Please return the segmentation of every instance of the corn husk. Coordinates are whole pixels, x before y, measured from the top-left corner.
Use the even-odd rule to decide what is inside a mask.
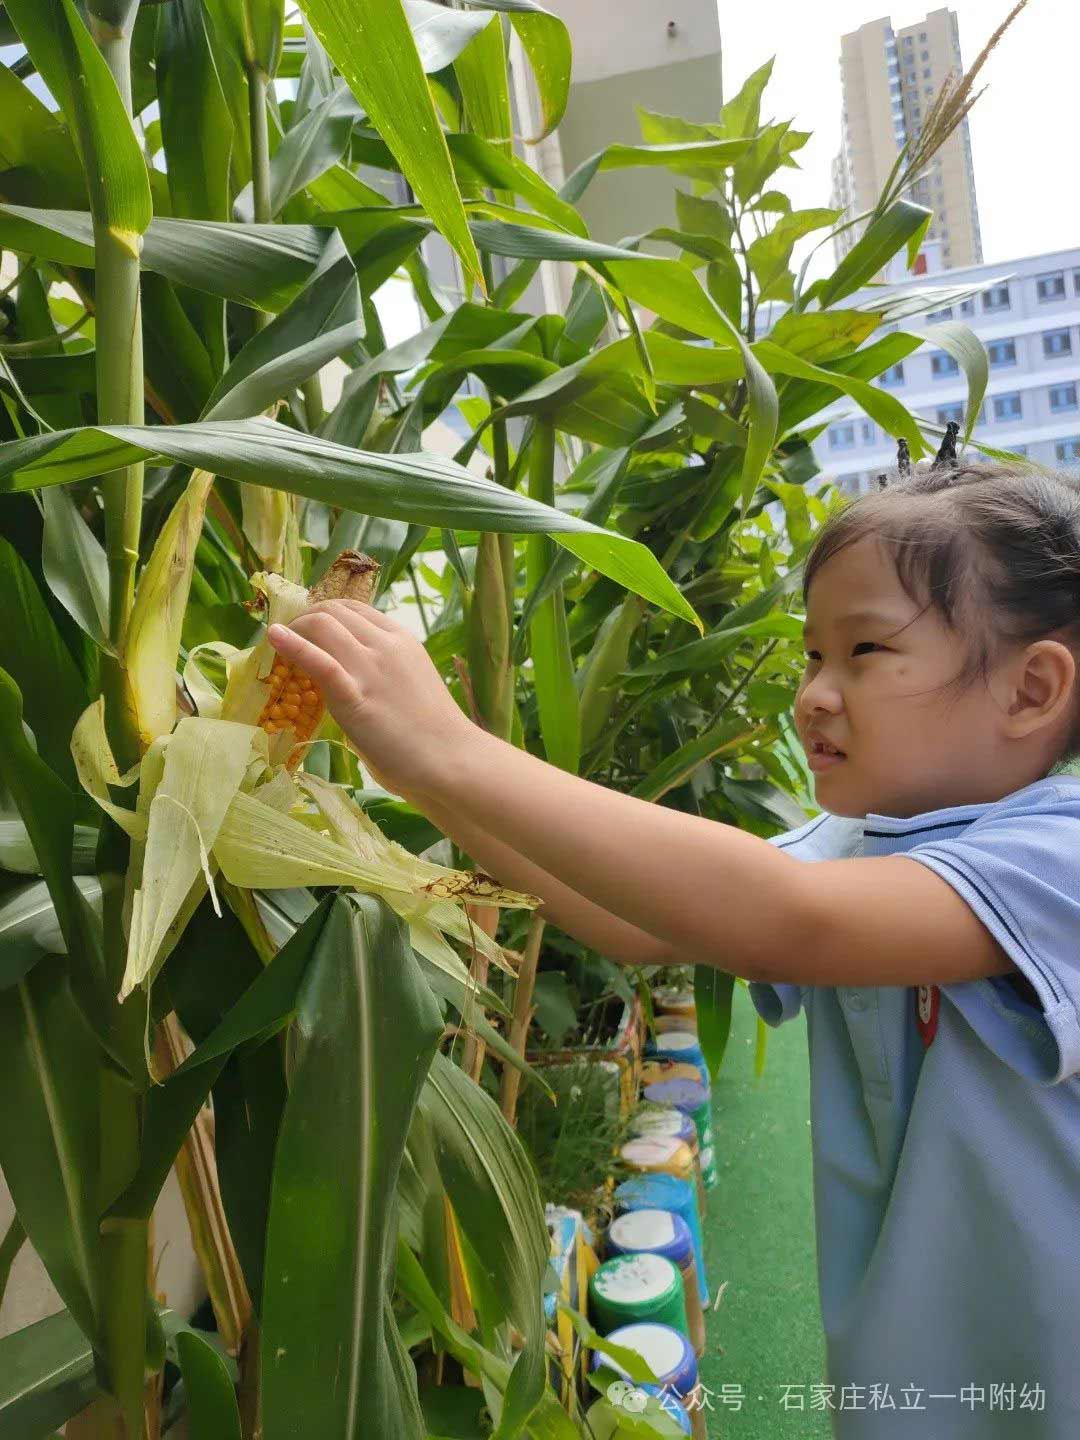
[[[104,698],[100,697],[80,715],[73,730],[71,748],[77,775],[83,787],[99,805],[130,837],[145,835],[144,823],[136,812],[112,802],[108,786],[124,787],[132,785],[139,779],[140,767],[136,766],[124,775],[120,774],[107,738],[105,726]]]
[[[218,913],[210,856],[229,810],[247,776],[253,748],[263,732],[224,721],[189,717],[180,721],[164,748],[164,764],[147,809],[147,832],[139,885],[133,896],[126,969],[119,997],[122,1001],[138,985],[151,979],[183,929],[175,929],[178,918],[192,912],[202,896],[201,881],[210,889]],[[200,887],[193,903],[192,887]]]
[[[138,582],[125,645],[125,662],[142,748],[157,738],[170,733],[177,719],[176,672],[184,614],[188,602],[196,549],[214,476],[205,471],[195,470],[182,497],[174,506],[159,535]]]

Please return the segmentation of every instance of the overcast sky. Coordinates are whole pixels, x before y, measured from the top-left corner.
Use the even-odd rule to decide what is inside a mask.
[[[989,86],[969,117],[984,259],[993,263],[1080,244],[1080,189],[1076,167],[1077,110],[1080,99],[1080,0],[1031,0],[984,66],[979,80]],[[775,53],[777,58],[762,117],[795,120],[797,128],[815,132],[800,155],[802,171],[782,171],[784,185],[797,207],[828,204],[831,159],[839,147],[841,104],[839,61],[841,35],[889,14],[896,29],[914,23],[939,5],[930,0],[879,5],[870,0],[717,0],[724,48],[724,91],[729,97],[751,71]],[[1013,0],[952,0],[959,24],[962,59],[967,69],[1010,8]]]

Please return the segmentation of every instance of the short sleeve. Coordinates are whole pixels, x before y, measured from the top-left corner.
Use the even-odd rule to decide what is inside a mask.
[[[1039,1001],[1038,1008],[1022,999],[1002,976],[941,987],[944,994],[997,1056],[1025,1077],[1050,1085],[1080,1074],[1080,791],[1056,789],[1039,809],[998,807],[954,838],[935,839],[903,853],[940,875],[965,900],[1030,983]]]
[[[748,985],[750,996],[758,1013],[765,1022],[775,1028],[799,1014],[804,1002],[804,988],[794,983],[780,983],[774,984],[750,981]]]

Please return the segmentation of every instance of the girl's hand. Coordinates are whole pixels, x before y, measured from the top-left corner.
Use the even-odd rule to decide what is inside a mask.
[[[297,664],[320,688],[330,712],[384,787],[407,798],[418,798],[437,788],[459,749],[481,734],[455,703],[420,641],[402,626],[368,604],[353,600],[333,600],[318,605],[298,616],[289,626],[271,625],[267,639],[284,658]]]

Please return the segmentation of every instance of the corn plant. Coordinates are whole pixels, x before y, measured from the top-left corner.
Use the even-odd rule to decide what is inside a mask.
[[[709,126],[645,116],[642,145],[609,147],[554,192],[512,147],[504,45],[511,25],[533,65],[549,131],[565,107],[570,61],[565,27],[531,0],[443,9],[420,0],[308,0],[288,23],[280,0],[6,0],[4,25],[26,53],[0,76],[0,245],[14,260],[0,351],[0,577],[10,624],[0,636],[1,832],[0,1063],[7,1089],[0,1161],[19,1215],[0,1259],[28,1238],[68,1307],[62,1315],[0,1343],[0,1434],[45,1434],[82,1409],[82,1433],[133,1436],[158,1424],[157,1389],[165,1357],[181,1369],[192,1423],[230,1433],[424,1436],[428,1379],[478,1379],[499,1436],[578,1434],[546,1385],[539,1295],[546,1248],[537,1184],[526,1155],[479,1079],[486,1055],[501,1068],[503,1113],[512,1115],[527,1030],[543,927],[530,924],[516,985],[489,912],[533,901],[418,856],[435,834],[402,804],[373,793],[303,677],[273,669],[262,623],[295,613],[352,566],[386,593],[424,574],[443,594],[428,647],[479,722],[567,767],[670,800],[704,764],[768,763],[769,733],[739,702],[748,642],[778,639],[773,683],[788,683],[791,578],[777,579],[762,506],[780,497],[798,553],[806,539],[806,433],[819,409],[842,393],[923,454],[930,430],[868,383],[919,341],[872,334],[895,306],[842,306],[893,252],[918,238],[928,213],[900,199],[889,205],[829,281],[799,290],[788,265],[797,239],[833,224],[830,212],[791,214],[768,184],[806,137],[761,119],[762,70]],[[685,179],[671,259],[593,241],[574,204],[597,171],[663,164]],[[148,1217],[175,1162],[214,1307],[219,1347],[147,1296]],[[386,346],[372,296],[396,273],[407,273],[430,323],[403,346]],[[544,260],[575,267],[567,314],[535,316],[518,305]],[[422,245],[435,235],[458,255],[467,299],[450,309],[432,283]],[[422,450],[425,427],[456,405],[473,430],[454,461]],[[319,375],[336,358],[350,371],[338,402],[327,407]],[[724,665],[725,713],[712,715],[704,675]],[[763,340],[755,316],[771,297],[791,308]],[[971,369],[973,416],[985,378],[963,336],[950,337]],[[474,1048],[463,1070],[442,1047],[461,1030]],[[214,1107],[215,1153],[207,1163],[206,1096]],[[433,548],[450,560],[440,579],[424,562]],[[461,400],[470,374],[485,396]]]

